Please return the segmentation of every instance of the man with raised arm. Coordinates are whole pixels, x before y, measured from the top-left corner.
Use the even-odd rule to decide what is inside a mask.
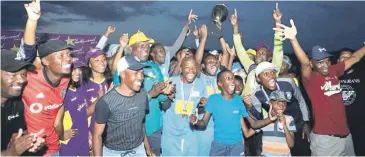
[[[38,51],[42,64],[41,69],[37,69],[35,73],[27,73],[27,77],[28,83],[25,87],[22,95],[22,99],[24,103],[24,114],[28,132],[36,132],[44,128],[44,133],[40,136],[45,136],[45,140],[47,144],[47,148],[45,153],[41,151],[39,155],[58,155],[59,149],[59,139],[63,139],[63,133],[62,122],[64,110],[63,103],[63,98],[70,79],[64,77],[70,74],[71,70],[71,65],[72,59],[70,55],[70,50],[72,47],[58,40],[51,40],[41,44],[38,47]],[[36,49],[35,34],[38,20],[41,14],[40,1],[36,0],[36,4],[32,6],[25,6],[27,11],[28,17],[24,34],[24,47],[30,47],[25,49],[25,55],[35,57]]]
[[[290,20],[292,27],[290,27],[280,24],[276,24],[282,28],[274,28],[275,31],[279,31],[281,35],[284,35],[286,39],[289,39],[293,47],[296,56],[301,64],[301,71],[303,84],[307,92],[312,103],[313,113],[315,121],[313,131],[311,135],[311,151],[313,156],[355,156],[352,137],[347,124],[346,118],[345,107],[342,98],[340,83],[339,77],[343,75],[345,71],[360,60],[365,54],[365,45],[354,53],[347,59],[337,64],[332,65],[330,59],[330,55],[324,47],[320,46],[314,46],[308,56],[301,47],[296,37],[297,31],[293,20]]]

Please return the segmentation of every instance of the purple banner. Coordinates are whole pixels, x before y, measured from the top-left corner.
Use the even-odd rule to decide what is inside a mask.
[[[49,40],[60,40],[65,42],[71,45],[75,48],[71,52],[76,56],[80,57],[85,55],[85,53],[96,46],[100,38],[100,35],[83,35],[59,34],[47,33]],[[1,49],[10,49],[16,51],[18,51],[21,41],[23,37],[24,33],[19,31],[13,31],[1,30]],[[37,33],[37,37],[43,34],[45,33]]]

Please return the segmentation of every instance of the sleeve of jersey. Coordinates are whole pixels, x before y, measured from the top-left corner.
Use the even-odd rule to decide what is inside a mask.
[[[283,45],[282,38],[284,37],[279,36],[275,36],[274,39],[274,44],[273,55],[272,62],[278,69],[277,74],[276,72],[277,76],[279,75],[283,60]]]
[[[234,46],[236,50],[237,55],[241,63],[246,71],[247,73],[248,71],[248,70],[250,66],[251,65],[255,63],[249,58],[249,57],[245,49],[242,44],[241,40],[241,36],[238,34],[234,34],[233,36]]]
[[[342,62],[331,66],[330,69],[330,73],[332,73],[336,75],[334,76],[340,77],[344,74],[345,68],[345,64],[346,63]]]
[[[214,101],[217,101],[213,99],[216,99],[214,97],[216,96],[212,95],[214,96],[210,96],[207,100],[206,106],[205,107],[205,111],[211,114],[214,114],[214,108],[215,104],[213,103],[218,103]]]
[[[99,124],[105,124],[107,121],[111,113],[110,114],[110,109],[108,104],[106,103],[104,99],[100,99],[96,104],[95,109],[95,122]]]
[[[307,105],[303,96],[299,88],[299,87],[296,86],[292,80],[290,83],[294,91],[294,95],[297,100],[298,100],[300,109],[302,113],[303,119],[305,121],[309,121],[309,111]]]
[[[261,104],[260,102],[255,95],[254,93],[251,97],[252,101],[252,107],[250,107],[248,111],[249,111],[251,115],[255,117],[255,119],[260,120],[262,119],[262,113],[260,112],[261,110]]]

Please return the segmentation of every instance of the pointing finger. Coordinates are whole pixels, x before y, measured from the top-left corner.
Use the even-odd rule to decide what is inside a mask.
[[[278,10],[278,2],[276,2],[276,10]]]

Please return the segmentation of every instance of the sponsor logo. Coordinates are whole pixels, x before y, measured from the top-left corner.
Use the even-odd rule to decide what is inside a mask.
[[[347,85],[341,85],[342,91],[342,98],[345,105],[351,105],[356,99],[356,91],[351,86]]]
[[[44,110],[46,110],[44,111],[48,110],[58,109],[62,104],[55,104],[49,105],[44,107],[41,103],[34,103],[30,105],[30,111],[33,113],[39,113]]]
[[[8,118],[9,121],[15,118],[19,117],[19,112],[13,115],[9,115]]]
[[[340,83],[336,84],[338,85],[332,85],[332,82],[330,81],[326,81],[324,85],[320,87],[322,91],[323,90],[324,91],[324,95],[329,96],[331,96],[335,94],[340,93],[342,89],[341,90]]]
[[[61,97],[64,98],[66,93],[66,88],[65,88],[61,90]]]
[[[239,112],[236,108],[233,112],[233,114],[238,114]]]
[[[39,103],[34,103],[30,105],[30,111],[33,113],[40,113],[43,109],[43,105]]]
[[[45,98],[44,94],[42,92],[38,94],[37,93],[36,98],[41,99]]]
[[[78,109],[76,110],[81,111],[81,109],[86,105],[85,101],[84,103],[78,105]]]
[[[78,98],[76,97],[75,97],[71,99],[71,102],[76,100]]]

